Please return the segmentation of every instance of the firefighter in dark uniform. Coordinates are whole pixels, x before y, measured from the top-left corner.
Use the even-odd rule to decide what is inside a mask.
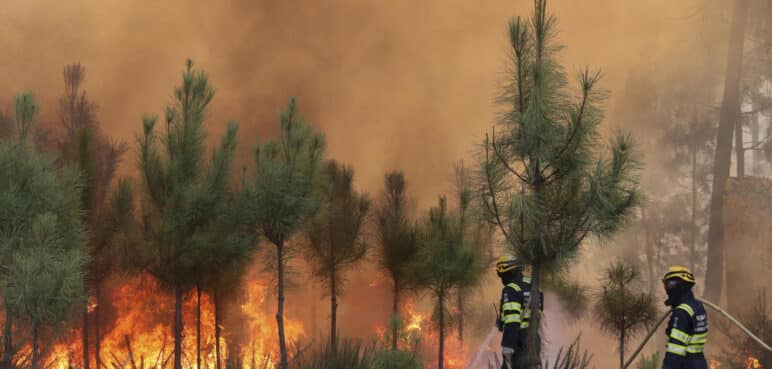
[[[703,354],[704,347],[707,341],[708,331],[708,323],[707,314],[701,302],[696,300],[692,292],[695,281],[693,274],[686,268],[681,266],[673,266],[663,278],[663,282],[668,298],[665,303],[672,308],[671,315],[666,332],[668,339],[667,348],[663,364],[663,369],[707,369],[708,365]]]
[[[530,298],[531,289],[530,278],[524,278],[522,272],[522,265],[514,256],[506,255],[499,258],[496,264],[497,273],[504,285],[502,293],[497,321],[497,327],[502,333],[502,354],[503,358],[502,369],[515,369],[519,367],[518,356],[524,352],[525,336],[530,316],[530,309],[527,308]]]

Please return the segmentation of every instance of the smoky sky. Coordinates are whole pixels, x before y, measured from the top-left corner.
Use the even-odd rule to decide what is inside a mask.
[[[470,161],[477,143],[494,122],[497,109],[494,104],[507,62],[507,22],[512,16],[529,16],[533,5],[531,0],[485,1],[433,0],[412,1],[310,0],[255,1],[147,0],[5,0],[0,8],[0,105],[6,112],[15,91],[33,89],[43,106],[42,121],[56,121],[56,99],[63,89],[62,67],[77,61],[87,67],[85,90],[99,108],[97,116],[106,133],[133,146],[144,113],[159,114],[168,103],[188,57],[208,72],[217,91],[206,128],[215,143],[230,118],[240,122],[239,151],[244,154],[276,133],[276,118],[290,96],[298,96],[302,115],[327,135],[329,156],[353,164],[361,188],[378,193],[385,170],[404,169],[411,190],[422,206],[434,201],[436,193],[448,190],[453,164],[462,159]],[[602,129],[632,125],[614,117],[621,90],[629,89],[630,74],[642,69],[672,68],[673,60],[690,63],[682,56],[695,53],[688,45],[700,41],[694,31],[704,26],[706,7],[717,6],[710,0],[676,1],[663,0],[641,1],[593,0],[547,2],[559,21],[559,39],[567,48],[560,54],[569,76],[585,66],[601,68],[606,75],[602,86],[613,93],[606,105],[609,115]],[[133,151],[124,165],[129,170],[136,165]],[[653,132],[641,141],[655,139],[659,133]],[[727,26],[718,16],[717,30]]]

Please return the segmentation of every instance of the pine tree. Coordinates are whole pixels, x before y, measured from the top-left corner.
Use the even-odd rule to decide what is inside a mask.
[[[724,265],[723,228],[723,201],[726,181],[730,174],[733,129],[739,117],[741,103],[740,92],[740,84],[742,77],[743,54],[745,39],[745,29],[749,0],[735,0],[734,12],[728,42],[728,58],[725,77],[723,96],[714,155],[709,222],[708,251],[705,286],[705,297],[713,301],[718,301],[721,295],[723,284]]]
[[[12,322],[15,318],[30,325],[32,336],[31,369],[39,369],[40,339],[41,329],[48,325],[54,326],[64,321],[75,306],[80,306],[84,293],[84,265],[88,259],[85,248],[85,231],[81,221],[79,200],[81,185],[77,171],[68,169],[57,171],[52,160],[36,152],[28,139],[39,109],[31,93],[21,93],[15,98],[15,139],[0,141],[0,207],[0,254],[4,267],[0,279],[6,312],[6,321],[4,329],[5,347],[3,367],[10,368],[14,349],[12,343]]]
[[[707,218],[706,205],[707,200],[705,196],[710,190],[709,184],[711,172],[711,159],[713,155],[715,131],[715,121],[707,117],[702,119],[698,116],[694,116],[688,122],[679,122],[669,128],[664,137],[664,141],[671,150],[672,155],[668,165],[679,172],[685,169],[688,173],[690,190],[689,197],[689,213],[690,219],[688,227],[684,230],[687,235],[686,242],[689,246],[689,266],[692,273],[697,273],[699,268],[703,265],[701,257],[697,247],[703,238],[700,230],[701,226]]]
[[[624,355],[628,340],[656,321],[658,315],[654,302],[653,296],[644,292],[638,293],[642,289],[640,283],[640,272],[635,265],[621,261],[609,266],[602,281],[602,290],[596,296],[595,311],[600,327],[605,331],[615,336],[619,341],[620,368],[624,367]]]
[[[284,324],[284,306],[285,270],[288,257],[289,241],[305,227],[320,207],[321,170],[325,147],[324,136],[307,125],[299,115],[296,99],[292,98],[279,119],[280,139],[269,141],[259,146],[255,153],[256,170],[252,178],[246,179],[247,193],[246,200],[250,206],[250,213],[256,227],[266,239],[276,246],[276,268],[278,287],[276,320],[278,328],[280,355],[280,368],[285,369],[289,367]]]
[[[565,75],[555,56],[561,48],[555,41],[556,19],[546,13],[546,0],[535,0],[535,10],[530,22],[518,17],[509,24],[511,64],[508,82],[499,101],[505,108],[497,127],[483,142],[480,169],[480,195],[488,218],[499,228],[509,248],[532,266],[532,290],[539,290],[541,277],[544,273],[565,267],[587,236],[609,237],[619,230],[641,200],[636,174],[639,165],[633,152],[633,144],[630,135],[619,134],[611,141],[610,158],[600,156],[598,131],[603,115],[599,105],[606,95],[596,88],[602,74],[585,69],[578,74],[579,92],[576,98],[569,90]],[[540,360],[540,338],[541,314],[532,314],[526,346],[528,368],[538,367]],[[531,311],[539,311],[540,299],[532,298],[529,307]]]
[[[494,261],[492,237],[495,229],[480,215],[479,209],[474,207],[473,196],[473,182],[472,174],[461,160],[454,168],[454,189],[458,212],[459,242],[463,242],[466,246],[475,250],[476,257],[472,266],[468,269],[465,277],[458,286],[456,290],[456,321],[459,340],[463,343],[464,337],[465,318],[467,313],[465,304],[476,289],[479,281],[488,266]]]
[[[181,85],[174,90],[174,103],[166,108],[165,120],[166,126],[162,135],[156,134],[156,117],[145,117],[143,121],[143,132],[139,140],[139,167],[144,187],[143,207],[141,216],[144,242],[138,244],[133,257],[142,268],[148,271],[164,286],[173,292],[175,299],[173,331],[174,335],[174,369],[182,369],[182,300],[184,292],[195,286],[200,266],[210,261],[205,259],[210,254],[202,250],[202,240],[210,233],[220,216],[216,210],[228,197],[230,168],[236,143],[237,124],[231,121],[220,144],[212,154],[210,164],[204,161],[204,141],[206,137],[203,129],[207,107],[215,94],[205,72],[192,69],[192,61],[188,61]]]
[[[418,257],[413,265],[415,275],[419,275],[423,285],[435,301],[435,315],[439,333],[438,340],[438,368],[442,369],[444,365],[444,348],[450,295],[460,287],[470,285],[480,274],[477,267],[479,255],[476,249],[468,244],[464,238],[464,230],[467,207],[469,201],[462,197],[459,209],[452,214],[447,208],[447,202],[445,197],[440,197],[438,206],[430,209],[428,217],[419,241],[420,249]]]
[[[384,192],[378,206],[376,217],[377,221],[378,255],[377,262],[381,270],[388,275],[392,283],[393,292],[392,307],[392,315],[390,325],[391,350],[396,350],[398,345],[399,329],[400,325],[399,308],[400,299],[405,292],[411,288],[414,281],[409,270],[410,261],[415,257],[418,251],[417,236],[417,231],[409,219],[406,181],[403,173],[395,171],[386,174]]]
[[[350,167],[331,160],[325,166],[326,184],[323,195],[325,208],[318,217],[314,219],[308,232],[309,244],[307,255],[313,271],[313,275],[328,288],[331,306],[330,350],[336,350],[337,334],[337,314],[338,300],[345,288],[345,272],[357,265],[364,257],[368,249],[363,233],[367,215],[370,208],[370,200],[366,194],[356,192],[353,187],[354,172]]]
[[[100,310],[102,309],[101,290],[103,282],[114,270],[118,263],[113,245],[109,241],[118,229],[113,223],[107,220],[108,213],[115,208],[107,201],[118,164],[126,150],[125,143],[117,143],[102,135],[94,114],[95,106],[87,97],[81,86],[85,78],[85,70],[79,63],[64,67],[65,92],[60,99],[60,120],[64,133],[64,139],[58,144],[63,164],[75,165],[80,171],[84,186],[81,198],[84,222],[87,226],[89,235],[88,250],[90,257],[86,278],[88,295],[94,296],[95,304],[93,311],[95,331],[95,363],[97,368],[101,368],[100,335]],[[83,308],[82,334],[83,368],[90,369],[89,343],[89,308],[87,303]]]

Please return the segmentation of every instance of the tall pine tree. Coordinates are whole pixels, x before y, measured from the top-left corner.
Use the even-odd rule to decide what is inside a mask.
[[[391,350],[397,350],[401,319],[399,315],[399,304],[404,293],[412,287],[414,283],[409,267],[410,261],[418,254],[417,230],[409,218],[408,213],[407,183],[403,172],[394,171],[386,174],[384,180],[384,191],[378,205],[376,231],[378,246],[378,254],[377,261],[379,268],[391,279],[393,292],[392,301],[392,315],[390,321],[390,328]]]
[[[226,201],[229,191],[230,170],[236,143],[237,123],[231,122],[219,145],[214,151],[208,164],[204,157],[204,126],[207,108],[215,93],[204,71],[193,70],[192,61],[188,61],[182,77],[182,84],[174,89],[174,103],[166,108],[164,133],[157,134],[155,117],[144,117],[143,132],[139,139],[139,167],[143,184],[143,206],[141,216],[144,242],[138,243],[133,257],[143,269],[148,271],[164,286],[174,294],[175,302],[173,325],[174,343],[174,369],[182,369],[183,294],[194,286],[209,253],[202,250],[205,238],[220,219],[221,214],[216,211]]]
[[[535,10],[530,21],[518,17],[509,23],[510,68],[508,80],[499,102],[505,109],[492,133],[483,141],[480,168],[480,195],[488,217],[499,229],[509,248],[532,266],[532,290],[539,290],[542,277],[549,271],[563,269],[588,236],[609,237],[617,231],[641,201],[636,174],[639,164],[633,152],[633,144],[629,135],[619,134],[611,141],[609,157],[600,154],[598,129],[603,117],[599,104],[606,95],[596,88],[602,74],[585,70],[578,74],[579,93],[571,94],[563,69],[555,58],[561,47],[555,41],[556,19],[547,13],[545,0],[535,0]],[[537,368],[541,360],[541,314],[532,314],[528,330],[526,367]],[[529,307],[531,311],[539,311],[540,299],[532,298]]]
[[[321,205],[320,193],[322,174],[322,162],[325,150],[324,136],[305,123],[299,114],[296,99],[292,98],[279,119],[280,138],[260,145],[255,154],[256,169],[254,175],[246,180],[246,200],[250,207],[250,215],[257,230],[276,247],[277,299],[277,311],[276,315],[280,353],[280,369],[289,369],[288,355],[284,327],[284,300],[286,263],[289,257],[288,249],[290,240],[305,228]]]
[[[331,305],[330,350],[336,350],[337,334],[337,316],[338,298],[342,295],[345,285],[345,273],[363,259],[368,249],[363,233],[367,215],[370,208],[370,200],[366,194],[356,192],[353,186],[354,173],[352,167],[330,160],[325,167],[326,183],[323,189],[324,209],[317,218],[313,220],[308,233],[309,243],[307,254],[313,270],[313,275],[327,287]]]

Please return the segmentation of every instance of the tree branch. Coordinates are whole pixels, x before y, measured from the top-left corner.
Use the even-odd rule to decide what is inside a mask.
[[[500,212],[499,212],[496,200],[496,195],[493,189],[493,186],[489,168],[489,151],[486,144],[485,157],[485,167],[486,179],[488,186],[490,194],[492,204],[493,208],[493,213],[495,217],[496,223],[500,228],[508,243],[512,243],[509,234],[503,226],[500,217]],[[489,201],[485,200],[486,204]],[[487,142],[487,136],[486,139]]]
[[[495,139],[495,128],[494,126],[492,137],[492,147],[497,159],[502,162],[503,165],[512,173],[519,178],[522,182],[528,183],[528,180],[521,175],[518,171],[511,167],[508,162],[504,159],[498,150]],[[487,161],[487,149],[486,151],[486,163]]]
[[[746,151],[756,150],[760,149],[761,146],[765,144],[772,139],[772,134],[770,134],[765,137],[757,142],[757,143],[751,146],[747,147],[743,147],[743,150]]]

